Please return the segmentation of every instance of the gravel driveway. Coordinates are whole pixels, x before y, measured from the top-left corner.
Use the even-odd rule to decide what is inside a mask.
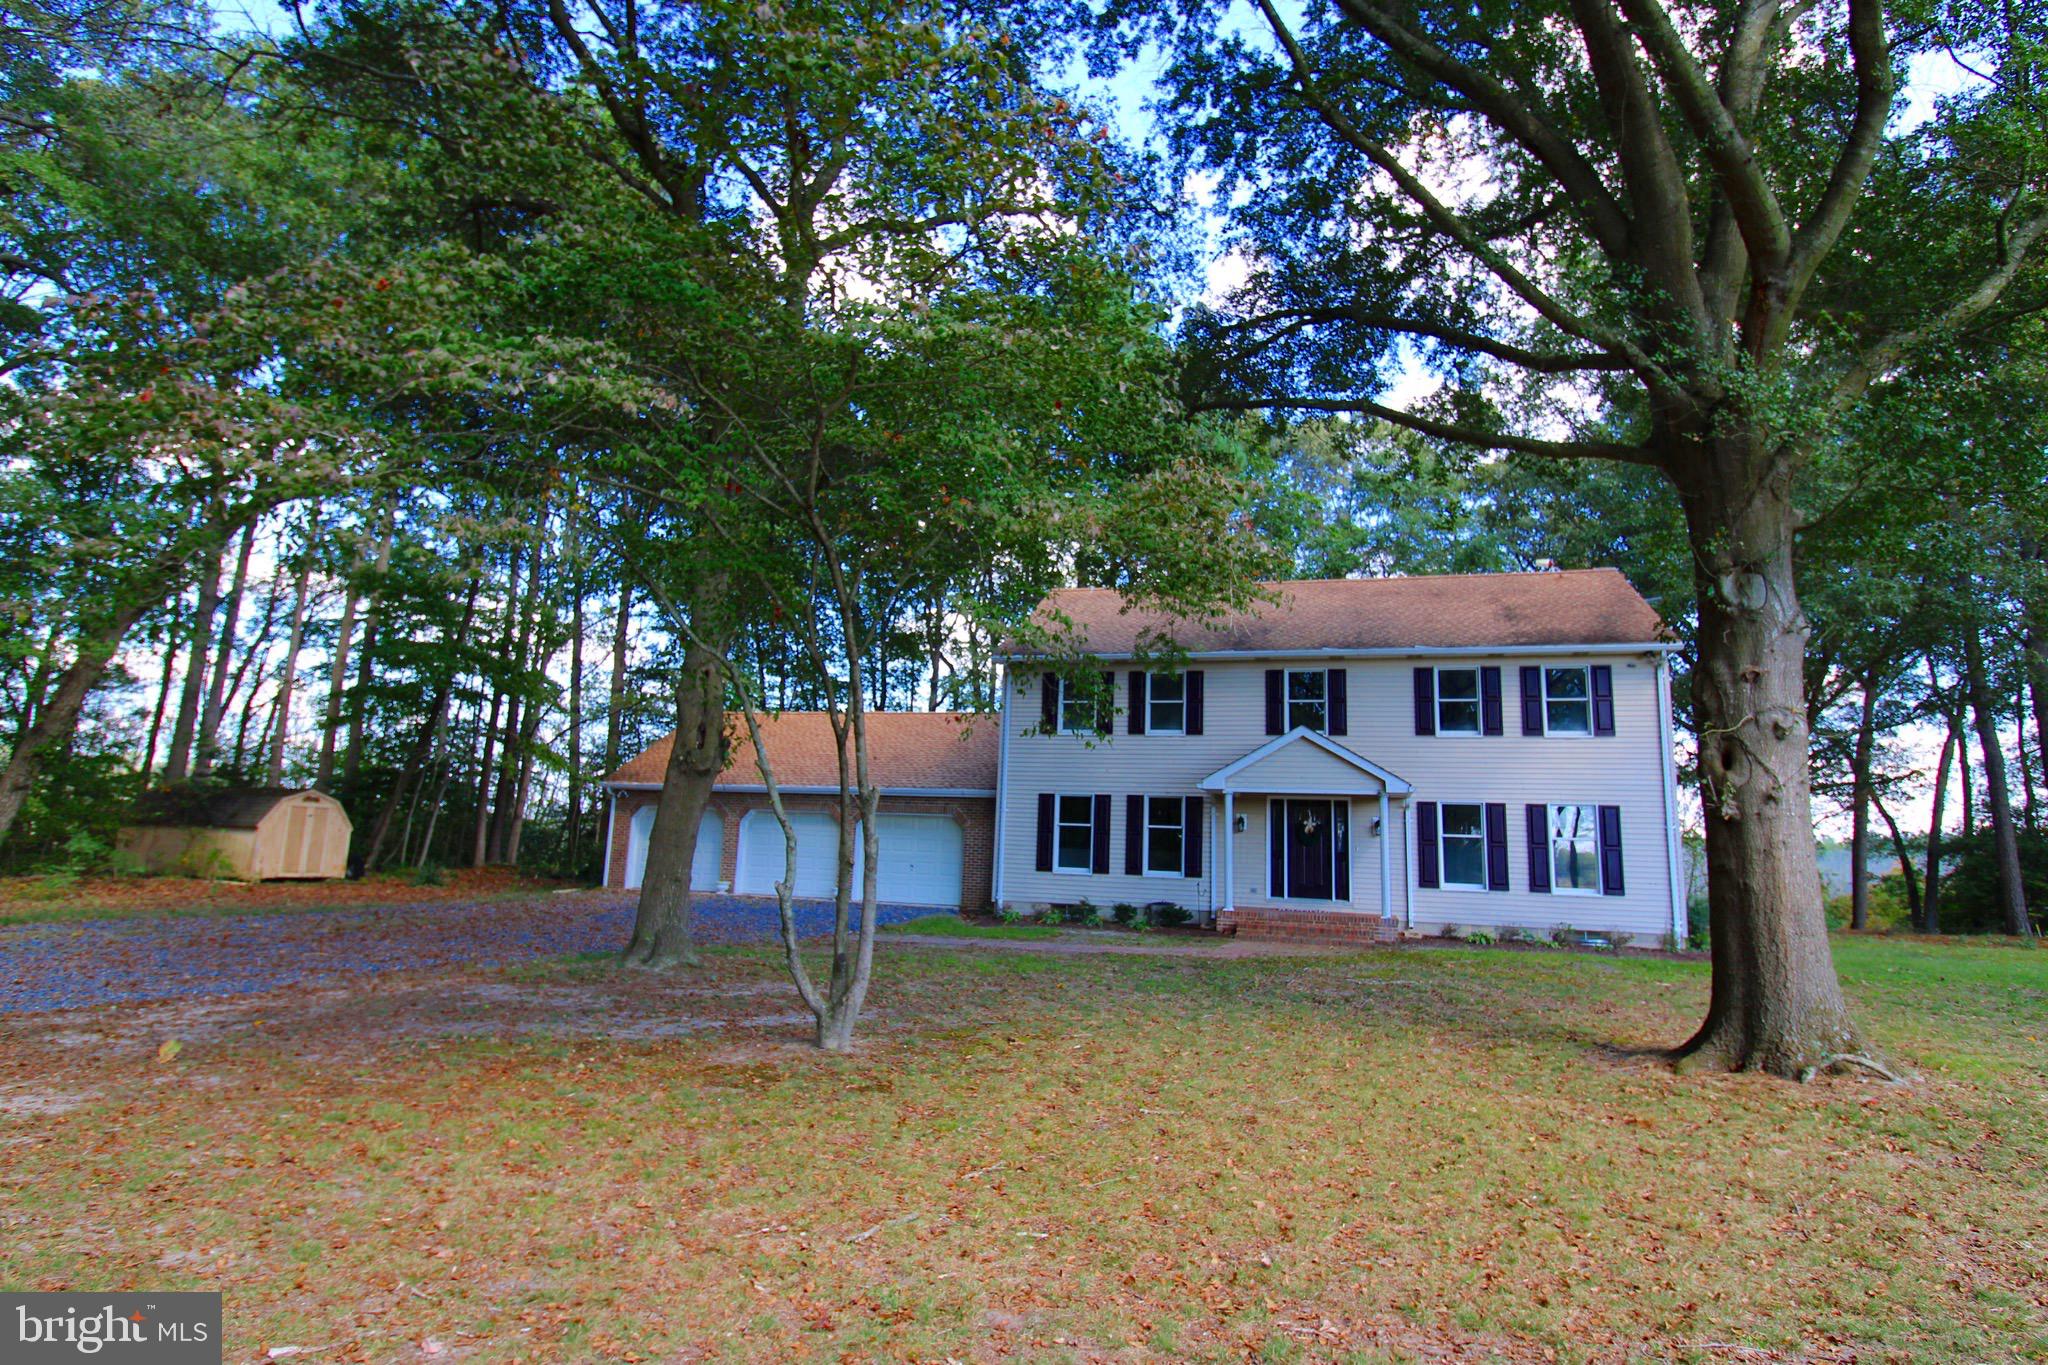
[[[556,955],[618,949],[630,931],[634,897],[616,892],[288,913],[101,920],[0,929],[0,1015],[118,1003],[233,996],[334,981],[352,974],[444,967],[500,967]],[[697,939],[704,944],[766,943],[777,938],[774,902],[717,895],[696,898]],[[806,935],[830,933],[830,902],[799,902],[799,924]],[[928,908],[883,906],[880,921],[893,924],[931,913]]]

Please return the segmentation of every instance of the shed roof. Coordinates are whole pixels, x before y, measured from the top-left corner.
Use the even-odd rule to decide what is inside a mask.
[[[208,789],[177,787],[147,792],[136,800],[127,821],[134,825],[197,826],[216,828],[254,828],[281,802],[300,795],[325,795],[314,790],[283,787]]]
[[[870,772],[882,790],[970,791],[994,793],[998,762],[998,727],[994,719],[953,712],[875,712],[867,714]],[[763,735],[778,784],[787,789],[838,787],[836,746],[827,714],[817,711],[772,713],[762,719]],[[619,767],[606,780],[610,785],[651,786],[662,783],[674,738],[671,733]],[[735,720],[728,763],[715,782],[720,787],[761,787],[763,782],[744,722]]]
[[[1050,627],[1059,613],[1072,620],[1081,649],[1101,656],[1138,653],[1140,644],[1170,639],[1189,653],[1461,648],[1634,644],[1655,645],[1665,639],[1660,616],[1617,569],[1600,568],[1568,571],[1437,575],[1367,579],[1293,580],[1261,584],[1273,597],[1213,620],[1180,620],[1161,612],[1130,609],[1115,589],[1079,588],[1053,591],[1039,606],[1035,619]]]

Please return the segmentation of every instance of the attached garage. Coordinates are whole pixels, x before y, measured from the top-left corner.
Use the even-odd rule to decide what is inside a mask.
[[[717,890],[723,834],[723,822],[717,811],[706,811],[701,820],[692,860],[691,890],[706,891]],[[635,810],[629,823],[624,889],[637,889],[643,885],[647,858],[655,820],[656,807],[650,803]]]
[[[991,890],[995,787],[999,754],[998,726],[986,718],[955,713],[875,712],[867,717],[871,777],[879,789],[877,890],[879,899],[891,904],[938,907],[985,906]],[[839,754],[829,716],[815,712],[785,712],[760,719],[778,788],[797,835],[796,895],[805,899],[828,899],[836,893]],[[713,786],[692,872],[692,889],[771,898],[785,870],[785,845],[749,740],[743,733],[731,738],[729,761]],[[635,888],[644,880],[647,852],[673,741],[666,737],[617,769],[605,779],[612,798],[603,881],[609,887]],[[856,845],[856,894],[862,857]]]

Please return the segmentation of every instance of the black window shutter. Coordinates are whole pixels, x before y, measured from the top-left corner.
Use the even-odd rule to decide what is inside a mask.
[[[1184,829],[1183,838],[1184,860],[1183,875],[1190,878],[1201,877],[1203,867],[1203,832],[1207,803],[1203,797],[1187,797],[1184,803]]]
[[[1550,892],[1549,812],[1545,804],[1528,804],[1525,809],[1526,815],[1525,826],[1528,844],[1528,863],[1529,889],[1533,892]]]
[[[1201,670],[1192,670],[1185,674],[1184,696],[1185,700],[1185,713],[1184,730],[1187,735],[1201,735],[1203,731],[1203,719],[1204,675]]]
[[[1128,875],[1141,875],[1144,871],[1144,856],[1146,813],[1144,796],[1135,794],[1126,795],[1126,840],[1124,872]]]
[[[1612,668],[1608,665],[1595,665],[1590,668],[1590,689],[1592,701],[1592,717],[1593,733],[1597,736],[1613,736],[1615,732],[1615,714],[1613,690]]]
[[[1036,865],[1038,871],[1049,872],[1053,870],[1056,795],[1042,792],[1038,797]]]
[[[1116,687],[1116,676],[1114,671],[1102,671],[1101,676],[1101,691],[1097,700],[1096,728],[1099,733],[1105,735],[1113,734]]]
[[[1284,839],[1283,828],[1286,816],[1285,801],[1276,798],[1268,801],[1269,876],[1268,894],[1278,899],[1284,895],[1285,878]]]
[[[1544,734],[1544,714],[1542,697],[1540,668],[1533,666],[1524,666],[1519,669],[1522,734],[1526,736],[1540,736]]]
[[[1284,732],[1284,709],[1283,704],[1284,670],[1269,669],[1265,671],[1265,732],[1269,735],[1278,735]]]
[[[1488,891],[1505,891],[1510,890],[1507,839],[1507,822],[1505,803],[1487,803],[1484,808],[1484,818],[1488,887]]]
[[[1050,733],[1059,730],[1059,695],[1060,681],[1057,673],[1045,672],[1041,679],[1041,722],[1044,729]]]
[[[1327,734],[1334,736],[1344,736],[1348,734],[1348,683],[1347,670],[1339,668],[1327,670],[1328,729]]]
[[[1141,670],[1131,670],[1129,674],[1129,712],[1127,726],[1128,733],[1134,735],[1146,734],[1147,718],[1147,674]]]
[[[1427,736],[1436,734],[1436,704],[1434,670],[1429,667],[1416,667],[1413,671],[1414,701],[1414,731],[1417,736]]]
[[[1350,868],[1351,856],[1349,802],[1339,798],[1332,803],[1335,847],[1333,851],[1333,899],[1340,901],[1349,901],[1351,894]]]
[[[1497,666],[1485,666],[1480,671],[1482,709],[1482,733],[1488,736],[1498,736],[1504,734],[1503,713],[1503,693],[1501,669]]]
[[[1600,806],[1599,811],[1599,839],[1602,892],[1607,895],[1621,895],[1625,893],[1623,858],[1621,839],[1621,812],[1619,806]]]
[[[1437,888],[1440,884],[1439,866],[1438,813],[1437,802],[1416,802],[1415,817],[1417,832],[1417,886],[1424,888]]]
[[[1105,793],[1094,797],[1092,840],[1092,871],[1097,874],[1109,873],[1111,860],[1110,847],[1111,797]]]

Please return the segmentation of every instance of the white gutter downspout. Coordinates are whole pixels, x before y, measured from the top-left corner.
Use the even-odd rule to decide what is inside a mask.
[[[601,860],[600,889],[609,889],[609,873],[613,849],[613,840],[618,794],[618,790],[614,788],[609,790],[603,854]]]
[[[1011,683],[1009,667],[1005,664],[999,672],[999,686],[1001,690],[1001,703],[999,709],[999,757],[992,843],[993,872],[992,877],[992,894],[993,908],[999,911],[1005,905],[1004,886],[1004,828],[1008,809],[1007,794],[1007,762],[1010,743],[1010,695]]]
[[[1394,835],[1391,823],[1389,796],[1383,783],[1378,799],[1379,828],[1380,890],[1380,911],[1383,921],[1391,919],[1393,911],[1391,877],[1392,872],[1391,841]]]
[[[1680,831],[1677,808],[1674,740],[1668,654],[1657,657],[1656,671],[1659,712],[1658,740],[1662,751],[1662,768],[1665,802],[1665,819],[1667,862],[1671,904],[1671,932],[1681,947],[1687,936],[1687,910],[1683,881]]]

